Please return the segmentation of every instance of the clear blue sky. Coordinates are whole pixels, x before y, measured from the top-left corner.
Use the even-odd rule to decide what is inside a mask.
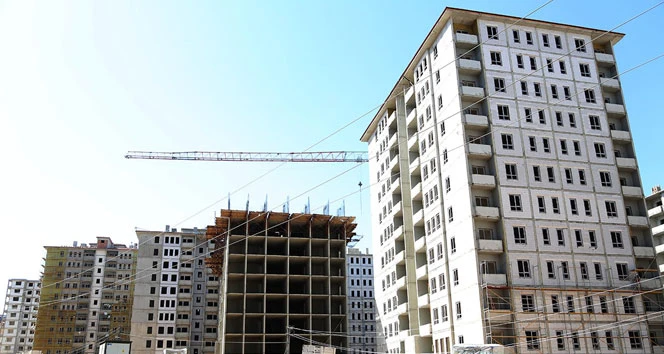
[[[72,241],[91,242],[98,234],[112,237],[116,242],[135,243],[134,227],[161,230],[165,224],[174,225],[271,168],[274,164],[132,161],[122,158],[127,150],[301,151],[382,101],[445,6],[462,7],[522,17],[546,1],[212,1],[207,2],[157,1],[41,1],[0,1],[0,150],[3,154],[0,176],[0,203],[2,226],[0,253],[0,294],[10,277],[39,277],[44,245],[70,245]],[[664,77],[664,59],[621,78],[646,192],[655,184],[664,182],[661,161],[660,105],[664,91],[659,81]],[[353,165],[345,164],[287,165],[232,197],[233,208],[243,208],[249,193],[252,209],[261,209],[267,193],[271,208]],[[555,0],[531,18],[608,29],[651,6],[657,1],[585,1]],[[657,36],[664,14],[663,6],[617,30],[627,35],[615,50],[621,71],[664,52],[664,42]],[[357,190],[358,181],[368,184],[368,168],[363,166],[308,194],[313,208]],[[370,115],[318,146],[315,150],[362,150],[367,147],[358,139],[369,121]],[[369,195],[346,197],[347,215],[358,215],[359,233],[368,235],[359,246],[369,247]],[[214,211],[226,205],[225,200],[179,226],[204,226],[213,222]],[[301,211],[307,199],[291,200],[291,211]]]

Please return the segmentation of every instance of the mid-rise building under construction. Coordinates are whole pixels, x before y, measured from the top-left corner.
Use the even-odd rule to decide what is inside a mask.
[[[208,239],[216,239],[216,249],[208,263],[220,278],[219,353],[301,353],[303,344],[321,344],[347,348],[347,339],[345,335],[334,335],[347,333],[346,264],[345,255],[347,242],[351,240],[355,228],[354,217],[346,217],[312,214],[299,214],[237,210],[222,210],[214,225],[207,228]]]

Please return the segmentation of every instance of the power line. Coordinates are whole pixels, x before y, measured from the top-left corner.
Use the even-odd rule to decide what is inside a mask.
[[[221,198],[203,208],[175,224],[176,227],[193,218],[217,204],[227,199],[231,196],[244,189],[250,185],[260,180],[270,174],[284,165],[289,162],[284,162],[267,171],[231,192],[228,196]],[[338,133],[365,117],[370,114],[392,98],[390,95],[382,103],[353,119],[349,122],[308,147],[303,152],[307,152]],[[503,32],[541,9],[552,2],[554,0],[550,0],[519,19],[504,29]],[[48,286],[44,286],[43,288],[49,287],[54,285],[74,278],[67,278],[58,282],[49,284]],[[465,53],[458,57],[453,61],[449,62],[446,66],[456,62],[455,61],[465,55]],[[486,40],[475,46],[478,47],[486,42]],[[107,259],[109,260],[118,259],[116,258]],[[163,231],[160,235],[166,234]],[[136,247],[140,247],[140,242]],[[94,270],[93,266],[90,270]]]

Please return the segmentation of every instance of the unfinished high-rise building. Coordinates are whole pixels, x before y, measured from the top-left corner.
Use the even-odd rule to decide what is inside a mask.
[[[132,246],[128,247],[122,244],[116,244],[108,237],[97,237],[96,243],[87,244],[74,242],[74,246],[46,246],[40,302],[36,323],[34,349],[46,354],[56,354],[79,353],[96,354],[99,344],[106,340],[129,340],[137,249]]]
[[[361,138],[369,147],[371,179],[372,224],[376,270],[376,291],[381,323],[390,353],[449,353],[456,347],[499,345],[507,352],[642,353],[663,352],[664,323],[659,310],[663,300],[648,217],[614,50],[624,34],[570,25],[446,7],[396,82],[395,86]],[[660,211],[653,196],[650,216],[656,221]]]
[[[207,241],[205,229],[175,229],[167,226],[165,231],[136,231],[140,247],[137,258],[137,277],[135,286],[131,325],[132,352],[138,354],[151,354],[162,353],[166,349],[187,349],[189,354],[214,353],[217,340],[219,289],[218,279],[205,264],[209,252],[213,247],[214,241]]]
[[[355,233],[354,217],[343,217],[313,214],[296,214],[273,212],[257,212],[241,210],[222,210],[214,225],[207,228],[207,238],[216,240],[216,250],[207,262],[220,278],[219,341],[218,353],[301,353],[303,344],[317,343],[347,348],[346,285],[346,245]],[[289,336],[289,332],[307,339]]]

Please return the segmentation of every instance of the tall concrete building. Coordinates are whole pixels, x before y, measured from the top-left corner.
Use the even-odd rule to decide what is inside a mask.
[[[132,352],[144,354],[151,353],[163,353],[164,349],[179,349],[186,348],[190,354],[214,353],[217,338],[219,290],[219,280],[205,264],[208,253],[214,246],[214,241],[207,241],[205,229],[172,229],[167,226],[165,231],[137,231],[139,246],[137,264],[137,279],[135,287],[131,321]]]
[[[35,330],[35,326],[39,304],[41,282],[39,280],[17,279],[10,279],[8,283],[3,316],[5,320],[4,325],[0,327],[0,354],[12,354],[32,350],[33,346]]]
[[[365,253],[356,248],[348,248],[346,256],[346,265],[348,301],[347,307],[348,325],[348,344],[349,348],[348,353],[352,354],[359,353],[373,353],[377,352],[378,344],[382,338],[376,336],[377,327],[376,316],[376,308],[374,296],[373,256],[369,253],[367,248]]]
[[[318,343],[347,348],[346,249],[346,245],[355,233],[354,217],[342,217],[313,214],[296,214],[272,212],[257,212],[241,210],[221,210],[220,216],[216,218],[215,225],[207,227],[208,238],[217,240],[216,249],[208,263],[220,278],[219,344],[217,353],[301,353],[303,344]]]
[[[86,244],[74,242],[74,246],[46,246],[40,303],[36,325],[34,350],[40,350],[43,354],[96,353],[100,342],[109,339],[127,340],[130,332],[132,304],[137,250],[133,245],[129,247],[122,244],[116,244],[108,237],[97,237],[95,243]]]
[[[445,8],[361,138],[369,145],[371,177],[377,303],[389,353],[450,353],[454,346],[489,344],[505,346],[506,352],[647,353],[664,351],[660,339],[664,332],[662,318],[651,316],[662,302],[654,252],[635,154],[613,51],[622,34],[575,26],[451,8]]]

